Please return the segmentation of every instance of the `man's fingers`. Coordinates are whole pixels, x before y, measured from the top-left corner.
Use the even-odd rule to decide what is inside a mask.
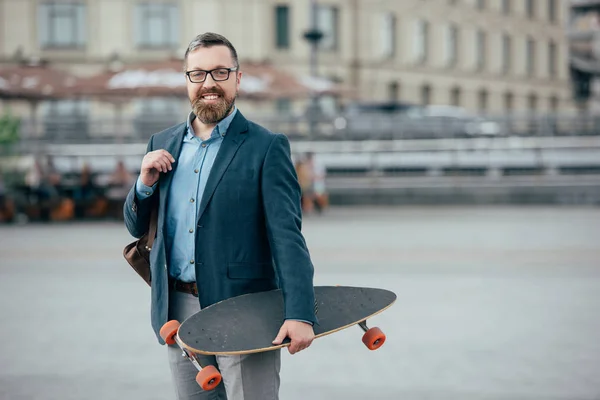
[[[166,158],[163,157],[155,161],[160,167],[159,171],[160,170],[162,172],[166,172],[169,170],[170,166],[170,164]]]
[[[277,336],[273,342],[271,342],[275,345],[280,345],[287,336],[287,330],[282,327],[279,332]]]
[[[292,340],[290,345],[288,348],[289,353],[293,355],[294,354],[304,350],[310,346],[312,342],[312,340],[305,339],[301,340],[296,339],[298,340]]]
[[[171,168],[170,161],[165,157],[160,157],[155,159],[151,161],[150,168],[156,169],[160,172],[166,172],[170,170],[171,170]]]
[[[175,160],[174,158],[169,152],[165,151],[166,154],[168,158],[172,163],[176,161]]]

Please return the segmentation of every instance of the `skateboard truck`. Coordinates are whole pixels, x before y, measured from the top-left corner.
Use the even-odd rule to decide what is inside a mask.
[[[180,324],[177,320],[170,320],[161,327],[160,331],[160,335],[167,345],[172,345],[176,344],[182,349],[182,356],[187,358],[199,371],[196,377],[196,382],[201,386],[203,390],[208,391],[215,389],[220,383],[222,379],[221,375],[214,365],[210,365],[202,367],[196,355],[196,354],[185,348],[183,342],[179,339],[178,332]]]
[[[365,333],[362,338],[362,340],[366,347],[370,350],[376,350],[381,347],[384,343],[386,339],[386,335],[378,327],[368,328],[365,319],[357,324]]]

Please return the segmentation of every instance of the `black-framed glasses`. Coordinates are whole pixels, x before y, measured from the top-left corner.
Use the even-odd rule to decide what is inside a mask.
[[[237,66],[232,68],[218,68],[211,70],[193,70],[185,72],[190,82],[195,83],[201,83],[205,81],[209,72],[215,82],[224,81],[229,80],[230,72],[239,70]]]

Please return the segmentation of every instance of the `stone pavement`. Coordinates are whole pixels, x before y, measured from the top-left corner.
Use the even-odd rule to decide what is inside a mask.
[[[407,207],[403,208],[335,208],[323,217],[311,216],[305,219],[304,230],[316,267],[315,283],[383,287],[396,291],[399,300],[393,307],[370,322],[383,328],[389,339],[378,352],[370,352],[361,344],[361,330],[352,328],[318,340],[308,350],[293,357],[284,352],[281,400],[322,399],[541,400],[600,400],[600,208]],[[42,399],[54,400],[173,399],[165,350],[156,343],[149,325],[149,291],[120,257],[123,245],[131,239],[121,223],[103,222],[47,225],[0,226],[0,397],[9,400]]]

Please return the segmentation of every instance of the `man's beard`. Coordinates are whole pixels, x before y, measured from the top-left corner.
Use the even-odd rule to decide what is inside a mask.
[[[226,97],[225,93],[220,88],[215,88],[199,93],[192,103],[192,109],[196,117],[204,124],[216,124],[225,118],[232,110],[237,94],[231,97]],[[207,104],[201,97],[209,93],[213,93],[221,96],[212,104]]]

